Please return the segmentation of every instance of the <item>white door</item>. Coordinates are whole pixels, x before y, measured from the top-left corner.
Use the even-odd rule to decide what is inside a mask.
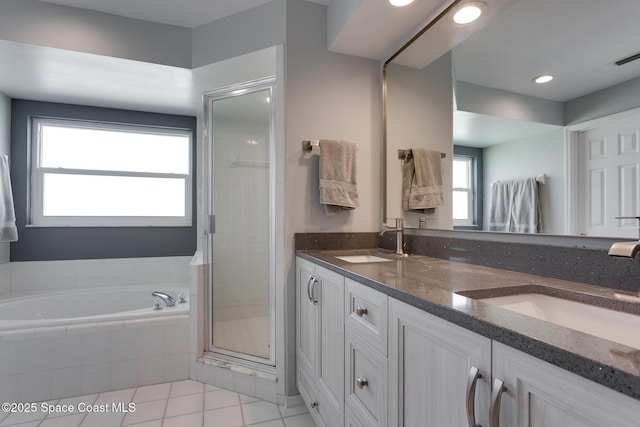
[[[640,116],[612,123],[578,133],[578,191],[579,209],[578,232],[583,235],[638,238],[638,221],[634,219],[615,219],[619,216],[635,217],[640,215],[640,148],[639,144]]]

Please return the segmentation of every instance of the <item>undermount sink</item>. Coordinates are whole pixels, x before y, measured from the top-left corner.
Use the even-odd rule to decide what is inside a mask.
[[[336,258],[351,263],[367,263],[386,262],[393,261],[386,258],[379,257],[374,255],[352,255],[350,256],[336,256]]]
[[[640,315],[615,310],[540,293],[521,293],[504,296],[476,299],[496,306],[582,332],[635,348],[640,349]]]

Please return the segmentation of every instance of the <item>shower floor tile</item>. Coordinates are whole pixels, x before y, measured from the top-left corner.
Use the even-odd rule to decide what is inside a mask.
[[[6,414],[0,411],[0,426],[67,427],[79,426],[84,427],[118,427],[122,426],[141,427],[241,427],[249,426],[262,427],[316,427],[305,407],[286,408],[258,399],[191,380],[179,381],[56,400],[47,402],[48,405],[71,405],[76,410],[72,412],[59,410],[48,413],[40,411],[28,414]],[[83,405],[84,410],[80,411],[78,405]],[[94,411],[88,411],[86,407],[91,407]],[[41,409],[41,404],[37,402],[37,407]]]

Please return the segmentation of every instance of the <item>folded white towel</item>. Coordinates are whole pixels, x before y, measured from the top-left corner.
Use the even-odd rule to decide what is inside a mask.
[[[356,144],[344,141],[320,140],[319,144],[320,148],[319,175],[320,203],[324,205],[327,215],[332,215],[337,214],[345,210],[352,210],[359,206],[359,200],[356,181]]]
[[[16,241],[18,240],[17,229],[15,222],[15,215],[12,192],[10,178],[8,158],[5,154],[0,155],[0,241],[7,242]]]

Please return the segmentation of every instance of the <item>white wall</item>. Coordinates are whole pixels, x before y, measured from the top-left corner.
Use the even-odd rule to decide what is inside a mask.
[[[0,92],[0,153],[10,155],[10,134],[11,112],[11,102],[10,98]],[[9,247],[10,243],[0,243],[0,295],[10,290],[9,261]]]
[[[192,65],[194,69],[198,67],[284,43],[286,30],[285,21],[285,10],[286,0],[273,0],[260,6],[248,10],[198,27],[193,30],[192,53]]]
[[[522,179],[545,174],[546,184],[540,187],[540,198],[542,207],[543,225],[543,232],[549,234],[565,234],[565,190],[566,186],[565,165],[564,128],[555,130],[521,140],[495,145],[484,149],[484,229],[488,231],[492,184],[499,180]]]
[[[295,0],[287,2],[286,82],[285,95],[286,106],[285,191],[285,252],[288,275],[286,293],[288,300],[286,315],[288,337],[291,341],[287,351],[287,390],[295,390],[295,347],[293,341],[295,334],[295,276],[293,234],[297,232],[342,232],[379,230],[381,222],[382,147],[381,140],[380,66],[378,62],[326,51],[326,7],[311,2]],[[357,156],[357,179],[361,206],[353,211],[329,217],[319,203],[318,156],[304,159],[300,143],[309,139],[341,139],[359,144]]]

